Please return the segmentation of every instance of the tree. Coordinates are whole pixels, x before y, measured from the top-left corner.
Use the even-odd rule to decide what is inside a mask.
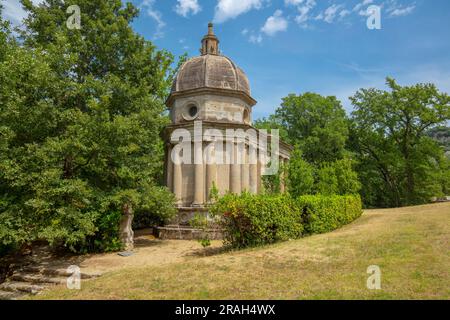
[[[334,162],[321,164],[321,165],[317,171],[316,178],[315,192],[319,194],[332,195],[347,195],[358,194],[361,188],[357,173],[353,170],[352,161],[349,159],[342,159]]]
[[[27,0],[22,0],[23,5],[28,12],[20,46],[13,40],[8,41],[5,54],[0,53],[0,132],[5,139],[0,143],[0,243],[20,243],[43,238],[54,244],[61,243],[74,250],[113,250],[119,248],[117,229],[123,209],[132,206],[136,213],[154,206],[154,193],[148,191],[154,189],[162,171],[163,161],[162,153],[163,145],[158,133],[167,122],[164,104],[174,70],[170,68],[173,58],[168,52],[157,50],[153,44],[135,33],[130,24],[139,12],[130,2],[124,6],[120,0],[82,0],[72,1],[48,0],[38,6]],[[81,29],[68,29],[66,9],[74,3],[81,8]],[[158,197],[173,204],[173,197],[163,197],[158,192]]]
[[[328,163],[323,163],[317,170],[316,175],[316,179],[314,189],[315,189],[315,193],[323,195],[333,195],[338,194],[338,182],[337,177],[335,173],[334,167]]]
[[[348,138],[348,125],[345,112],[340,103],[335,97],[324,97],[318,94],[312,93],[306,93],[302,95],[298,95],[291,94],[284,98],[281,105],[276,112],[276,117],[285,128],[291,144],[298,144],[302,151],[305,159],[310,163],[319,164],[323,162],[331,162],[343,158],[345,154],[345,144]]]
[[[449,152],[450,154],[450,127],[446,126],[440,126],[429,130],[426,135],[435,140],[443,147],[445,152]]]
[[[279,130],[279,134],[280,140],[288,142],[290,141],[287,131],[283,124],[281,123],[281,119],[280,119],[275,115],[270,115],[269,117],[265,118],[258,119],[253,122],[253,126],[258,129],[262,129],[266,130],[270,133],[271,130],[276,129],[274,130]]]
[[[297,197],[302,195],[311,194],[313,189],[314,181],[314,167],[307,162],[303,158],[302,153],[298,147],[292,153],[287,168],[287,190],[293,197]]]
[[[387,78],[387,84],[391,91],[385,91],[374,89],[363,89],[357,92],[351,99],[355,108],[351,120],[351,137],[349,145],[358,155],[359,160],[358,173],[362,181],[363,188],[362,193],[366,204],[373,206],[398,206],[419,204],[427,202],[433,196],[438,196],[442,193],[443,187],[435,177],[446,173],[446,166],[443,156],[443,150],[437,146],[436,142],[426,136],[427,131],[448,121],[450,116],[450,99],[447,94],[439,92],[433,84],[420,84],[402,87],[396,83],[394,79]]]

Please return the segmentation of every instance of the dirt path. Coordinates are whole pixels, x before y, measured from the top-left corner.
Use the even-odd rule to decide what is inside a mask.
[[[150,235],[137,235],[135,239],[135,249],[132,256],[122,257],[116,253],[92,254],[81,256],[67,256],[57,258],[37,252],[36,256],[41,256],[40,260],[41,264],[56,268],[67,268],[68,265],[76,265],[80,267],[82,271],[90,273],[103,273],[120,269],[127,268],[154,266],[158,266],[186,261],[220,252],[222,247],[222,241],[212,241],[212,246],[205,251],[197,241],[177,240],[159,240]],[[450,204],[446,204],[439,204],[392,209],[366,210],[361,218],[349,226],[345,226],[339,230],[325,235],[326,238],[331,238],[347,234],[351,234],[371,232],[379,228],[385,228],[398,219],[400,214],[407,216],[419,212],[421,213],[421,218],[426,219],[427,213],[431,213],[437,210],[449,210]],[[244,256],[255,253],[241,252],[243,253],[235,253],[239,256]],[[314,248],[315,254],[319,254],[320,248]]]
[[[107,272],[103,276],[84,282],[81,290],[69,290],[63,285],[50,288],[37,295],[36,299],[340,299],[449,299],[449,280],[450,260],[449,252],[450,202],[407,208],[365,211],[362,217],[350,224],[332,232],[256,248],[227,252],[220,251],[221,242],[215,242],[211,254],[203,258],[204,249],[194,241],[158,241],[145,236],[137,237],[135,255],[128,257],[120,257],[116,253],[78,257],[78,264],[82,269]],[[378,265],[382,271],[382,290],[367,290],[367,270],[369,265]]]
[[[175,240],[160,240],[156,239],[152,236],[140,236],[135,239],[135,248],[132,255],[127,257],[120,256],[116,253],[97,254],[84,256],[82,260],[75,261],[82,271],[93,272],[103,272],[112,271],[126,267],[130,267],[161,266],[161,265],[175,263],[205,255],[205,251],[197,241]],[[222,241],[212,241],[212,245],[209,251],[220,249],[222,246]]]

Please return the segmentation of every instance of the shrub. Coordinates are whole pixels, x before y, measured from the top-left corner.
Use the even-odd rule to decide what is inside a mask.
[[[312,234],[329,232],[351,222],[362,215],[362,205],[360,197],[358,195],[336,196],[338,195],[329,196],[315,195],[313,196],[302,196],[297,199],[297,204],[302,213],[304,228],[305,233]]]
[[[248,193],[244,193],[240,195],[228,194],[221,198],[211,207],[210,212],[217,220],[219,225],[224,231],[224,239],[225,243],[238,248],[267,244],[290,239],[299,238],[302,233],[301,212],[296,205],[296,203],[289,195],[252,195]]]
[[[241,248],[268,244],[280,241],[299,238],[304,234],[311,234],[329,232],[353,221],[362,214],[362,206],[360,197],[351,195],[347,196],[324,196],[320,195],[304,196],[294,199],[288,195],[252,195],[247,192],[241,195],[228,194],[221,198],[210,208],[210,212],[224,232],[224,242],[236,248]]]
[[[97,231],[92,235],[86,237],[85,241],[81,242],[77,242],[73,248],[71,248],[72,251],[85,254],[89,252],[110,252],[122,249],[122,244],[119,238],[119,225],[122,214],[119,210],[114,210],[100,215],[96,223]]]
[[[175,196],[166,187],[162,187],[150,185],[146,189],[142,190],[143,197],[141,206],[135,213],[133,224],[133,228],[136,229],[163,225],[169,221],[177,212],[175,204]]]
[[[210,236],[207,231],[210,227],[211,223],[208,218],[209,217],[201,213],[196,213],[192,219],[190,221],[190,226],[194,228],[202,231],[202,232],[199,238],[197,239],[200,244],[205,248],[211,245],[211,241]]]

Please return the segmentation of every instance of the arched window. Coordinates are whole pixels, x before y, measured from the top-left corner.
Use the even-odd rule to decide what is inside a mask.
[[[244,123],[249,124],[250,122],[250,115],[248,109],[244,109],[243,115],[243,119]]]

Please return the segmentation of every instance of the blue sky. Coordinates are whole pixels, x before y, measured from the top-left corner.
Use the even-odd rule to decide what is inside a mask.
[[[258,102],[254,109],[254,118],[270,115],[278,107],[282,97],[290,93],[302,93],[308,91],[337,96],[342,102],[347,111],[352,111],[348,98],[358,89],[364,87],[384,88],[385,76],[393,76],[403,85],[421,82],[433,82],[443,91],[450,92],[450,1],[445,0],[267,0],[132,0],[134,4],[141,8],[141,15],[133,24],[136,31],[155,43],[158,47],[168,49],[177,56],[187,52],[191,57],[199,54],[200,40],[206,32],[208,21],[214,21],[215,31],[221,41],[220,50],[235,61],[246,73],[250,79],[252,94]],[[381,7],[381,30],[371,30],[367,28],[367,8],[373,4]],[[17,23],[23,15],[17,0],[6,0],[5,16]]]

